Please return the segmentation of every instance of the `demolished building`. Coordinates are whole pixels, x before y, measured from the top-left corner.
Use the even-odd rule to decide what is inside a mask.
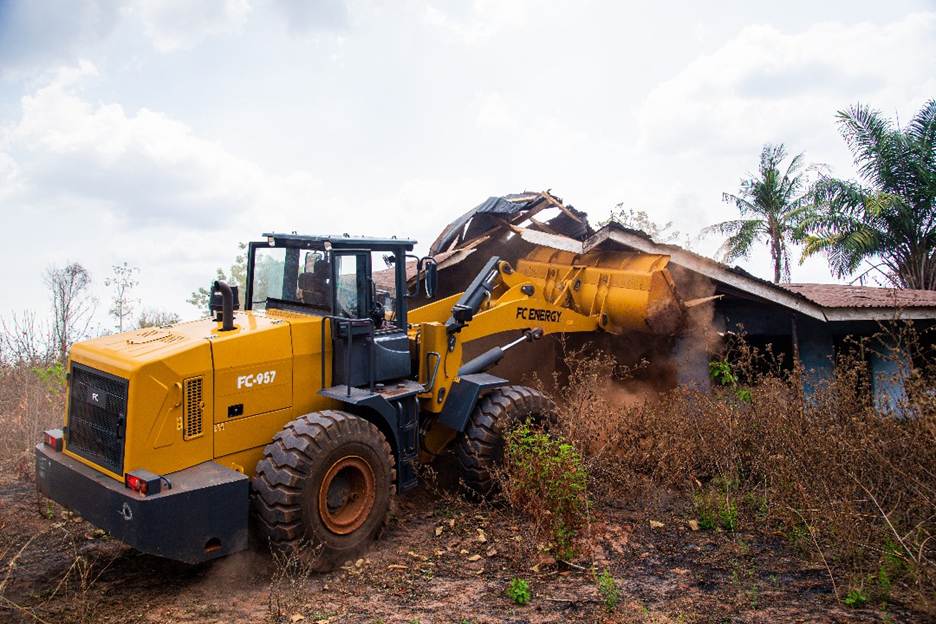
[[[612,221],[593,229],[585,214],[548,191],[491,197],[447,225],[428,250],[438,263],[439,289],[434,298],[450,296],[471,280],[491,255],[513,262],[550,251],[583,256],[604,251],[668,257],[668,268],[687,313],[679,329],[655,327],[618,336],[605,334],[545,340],[527,352],[522,362],[510,357],[499,365],[508,376],[519,370],[548,380],[561,366],[564,350],[580,348],[585,342],[610,350],[627,366],[644,362],[637,375],[658,390],[680,383],[708,384],[710,359],[718,352],[725,332],[743,332],[746,340],[761,348],[770,345],[784,367],[791,367],[796,357],[808,371],[810,388],[832,373],[835,356],[849,337],[871,336],[879,332],[883,323],[909,319],[926,328],[936,323],[936,291],[918,291],[835,284],[776,284],[675,245],[655,241],[647,234]],[[900,399],[901,387],[894,382],[895,362],[871,352],[868,357],[874,380],[874,393],[892,404]],[[494,337],[474,347],[480,352],[502,339]],[[416,265],[412,262],[407,271],[415,279]]]

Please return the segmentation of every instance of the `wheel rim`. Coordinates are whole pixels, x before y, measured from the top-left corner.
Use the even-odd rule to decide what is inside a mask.
[[[332,532],[341,535],[352,533],[363,525],[372,510],[375,498],[374,473],[369,464],[360,456],[346,456],[336,461],[328,470],[321,484],[319,494],[319,513],[324,524]]]

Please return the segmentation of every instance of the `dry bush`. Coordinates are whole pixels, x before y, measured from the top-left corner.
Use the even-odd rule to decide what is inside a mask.
[[[64,368],[55,358],[48,332],[32,313],[0,319],[0,430],[4,431],[0,439],[0,478],[31,476],[33,469],[32,449],[41,439],[41,434],[44,430],[61,425],[63,420],[65,375]]]
[[[844,598],[847,587],[872,599],[886,600],[894,587],[913,592],[930,609],[936,609],[936,415],[934,355],[913,330],[905,328],[880,338],[857,343],[852,352],[841,355],[833,374],[805,395],[803,370],[782,371],[774,354],[753,349],[740,340],[732,345],[731,364],[713,371],[723,384],[708,391],[683,386],[637,402],[628,388],[627,374],[608,354],[568,353],[569,383],[556,396],[561,431],[581,450],[593,479],[592,491],[608,499],[637,501],[652,489],[675,489],[691,495],[702,524],[729,529],[775,527],[827,565],[838,595]],[[889,345],[882,355],[893,358],[908,390],[897,408],[882,409],[872,397],[866,351],[882,344]]]
[[[33,448],[41,439],[42,432],[47,429],[61,426],[64,418],[64,371],[58,364],[33,364],[26,362],[0,363],[0,430],[4,431],[0,439],[0,478],[16,477],[29,478],[34,468]]]
[[[315,569],[308,559],[298,553],[274,552],[272,556],[273,571],[271,576],[268,594],[268,621],[272,624],[281,624],[303,620],[310,607],[310,596],[309,581],[315,574]],[[320,619],[317,615],[311,619],[315,620]]]
[[[832,377],[819,385],[809,397],[784,405],[772,394],[755,394],[754,418],[761,422],[764,433],[758,455],[763,461],[755,473],[765,480],[771,508],[770,515],[792,534],[806,535],[819,556],[847,577],[848,584],[869,597],[886,599],[895,583],[918,590],[930,609],[936,609],[936,476],[936,407],[933,395],[936,368],[932,354],[925,354],[919,336],[909,327],[889,331],[879,339],[860,342],[852,352],[841,356]],[[897,406],[876,406],[865,352],[870,349],[881,350],[880,343],[891,345],[882,355],[893,360],[905,384],[907,396]],[[799,375],[790,386],[801,393]]]
[[[634,370],[619,365],[610,354],[598,352],[579,351],[565,354],[570,371],[568,383],[559,389],[556,397],[561,431],[582,451],[597,494],[617,499],[642,500],[650,488],[677,486],[723,474],[730,474],[739,463],[738,452],[745,446],[739,438],[745,433],[736,399],[729,396],[713,396],[690,387],[679,387],[667,392],[633,391],[631,379]]]

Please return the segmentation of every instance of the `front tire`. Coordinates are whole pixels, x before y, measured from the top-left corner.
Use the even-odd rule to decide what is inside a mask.
[[[456,448],[456,455],[459,465],[460,477],[469,497],[476,498],[488,497],[497,491],[496,470],[503,460],[505,434],[513,427],[529,419],[535,423],[546,424],[554,417],[555,407],[551,400],[537,390],[524,386],[515,385],[502,387],[491,391],[480,400],[470,417],[465,430],[459,437]]]
[[[370,543],[386,520],[395,487],[394,459],[388,442],[375,425],[360,417],[336,409],[308,414],[288,423],[265,449],[252,482],[252,503],[260,535],[275,551],[299,553],[317,570],[329,570],[356,554]]]

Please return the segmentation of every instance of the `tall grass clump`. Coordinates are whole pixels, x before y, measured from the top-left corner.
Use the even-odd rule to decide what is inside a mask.
[[[558,429],[582,454],[595,496],[641,502],[649,491],[683,491],[703,527],[724,530],[767,528],[779,531],[827,567],[837,596],[842,599],[853,590],[885,603],[895,591],[913,593],[916,603],[936,611],[936,367],[931,338],[909,327],[890,328],[875,337],[840,348],[835,368],[825,379],[796,367],[783,369],[781,355],[751,347],[741,338],[730,340],[712,367],[712,388],[680,386],[633,402],[626,380],[630,372],[605,353],[568,353],[569,382],[557,391]],[[868,362],[874,358],[890,360],[892,375],[903,381],[904,393],[885,402]]]

